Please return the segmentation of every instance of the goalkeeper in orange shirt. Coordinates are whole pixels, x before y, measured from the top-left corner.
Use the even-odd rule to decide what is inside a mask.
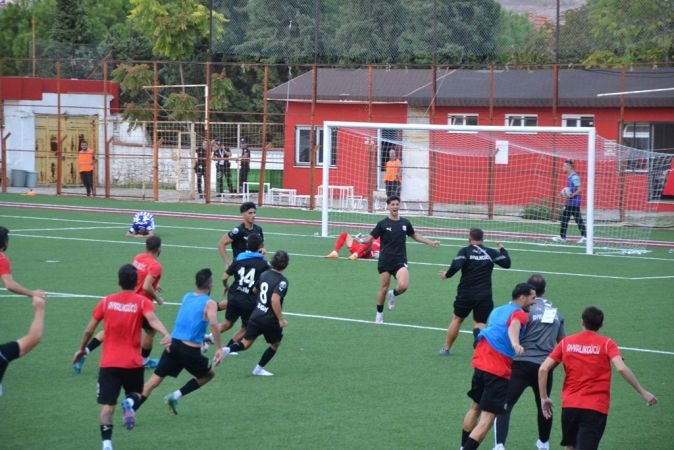
[[[367,259],[378,258],[380,249],[380,239],[378,238],[367,244],[360,244],[358,240],[360,235],[353,236],[346,232],[340,234],[337,240],[333,251],[326,255],[326,258],[336,259],[339,258],[339,252],[345,243],[351,253],[349,259],[353,260],[360,259]]]

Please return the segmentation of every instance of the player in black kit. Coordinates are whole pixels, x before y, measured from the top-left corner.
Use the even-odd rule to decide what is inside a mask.
[[[254,223],[256,216],[256,205],[252,202],[243,202],[240,207],[240,211],[242,215],[243,222],[223,236],[219,242],[218,248],[226,266],[231,265],[225,247],[231,243],[233,258],[235,260],[238,254],[246,251],[246,242],[250,234],[255,233],[261,236],[264,243],[264,235],[261,227]],[[262,246],[259,251],[264,255],[267,251]]]
[[[383,307],[385,298],[388,297],[388,307],[391,311],[396,305],[396,296],[400,295],[406,291],[409,285],[409,273],[407,268],[406,237],[410,236],[417,241],[438,248],[440,242],[430,240],[415,232],[413,226],[408,220],[399,216],[400,198],[396,196],[391,196],[387,198],[388,217],[378,222],[368,236],[360,242],[367,244],[377,237],[381,238],[381,246],[378,264],[378,269],[380,276],[380,286],[378,290],[375,323],[383,323]],[[397,279],[397,288],[389,290],[391,275]]]
[[[273,374],[265,369],[266,364],[274,357],[283,337],[283,329],[288,325],[283,316],[282,309],[283,302],[288,290],[288,281],[282,273],[289,264],[289,256],[285,251],[279,250],[274,255],[271,262],[272,269],[263,273],[256,287],[258,292],[257,304],[247,324],[245,336],[241,342],[237,342],[224,348],[224,355],[245,350],[251,346],[258,336],[264,335],[266,342],[270,344],[263,354],[252,374],[256,376],[272,376]]]
[[[446,342],[439,354],[443,356],[448,356],[464,319],[473,311],[474,326],[473,333],[475,337],[483,329],[493,308],[492,287],[491,276],[495,264],[507,269],[511,267],[511,261],[507,251],[501,243],[497,242],[497,250],[483,246],[484,232],[478,228],[471,228],[469,234],[469,245],[459,251],[446,272],[440,272],[440,279],[446,279],[451,277],[460,270],[462,274],[457,290],[457,294],[454,303],[454,316],[448,328],[448,333]]]
[[[227,294],[227,299],[218,303],[218,310],[226,309],[225,320],[220,326],[221,332],[229,331],[240,316],[241,320],[241,328],[226,345],[230,345],[244,337],[247,323],[257,303],[257,296],[253,291],[262,273],[271,268],[259,251],[263,244],[261,235],[253,233],[248,236],[246,251],[239,254],[226,270],[223,280]],[[227,288],[227,280],[232,276],[234,277],[231,287]]]

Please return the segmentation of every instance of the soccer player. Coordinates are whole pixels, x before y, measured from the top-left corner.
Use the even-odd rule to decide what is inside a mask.
[[[536,299],[534,287],[526,283],[518,283],[512,291],[512,301],[493,310],[489,317],[487,327],[480,331],[476,348],[473,355],[472,365],[474,369],[471,388],[467,395],[473,400],[471,406],[464,418],[462,437],[462,449],[467,450],[477,449],[492,426],[496,415],[505,413],[506,400],[513,356],[522,354],[525,349],[519,344],[528,320],[527,312]]]
[[[24,287],[13,279],[11,268],[11,263],[9,259],[5,254],[9,245],[9,231],[7,228],[0,226],[0,278],[3,284],[6,289],[17,294],[33,298],[37,296],[47,299],[46,293],[42,290],[31,290]]]
[[[381,238],[374,239],[371,243],[365,244],[360,244],[361,235],[353,236],[346,232],[342,232],[339,236],[335,244],[333,251],[326,256],[326,258],[337,259],[339,258],[339,252],[345,243],[350,252],[349,260],[378,258],[379,257]]]
[[[122,401],[122,407],[130,416],[134,416],[134,412],[142,405],[156,387],[160,385],[166,376],[177,377],[180,373],[184,369],[194,376],[182,387],[178,390],[165,396],[164,400],[172,414],[177,415],[178,399],[198,389],[213,379],[215,373],[208,359],[201,354],[201,347],[206,329],[209,324],[213,332],[214,342],[218,345],[213,361],[213,365],[218,365],[223,357],[223,352],[221,348],[221,340],[217,318],[217,303],[209,297],[213,283],[211,270],[206,268],[197,272],[195,277],[196,291],[187,293],[184,297],[178,312],[170,346],[163,353],[159,363],[152,376],[144,385],[142,394],[133,394]]]
[[[566,186],[571,191],[570,196],[566,198],[565,205],[561,218],[560,232],[560,236],[555,236],[551,239],[556,242],[566,242],[568,223],[571,216],[573,216],[582,237],[576,242],[580,244],[586,242],[586,231],[580,208],[582,200],[582,188],[580,178],[574,170],[574,162],[571,160],[566,160],[563,165],[563,171],[567,176]]]
[[[597,449],[605,428],[610,403],[611,363],[622,376],[646,402],[649,407],[657,404],[657,398],[642,387],[633,373],[624,362],[617,345],[612,339],[599,335],[598,331],[603,325],[604,316],[601,310],[592,306],[585,309],[582,314],[582,332],[564,338],[544,361],[539,370],[538,377],[541,407],[546,418],[551,418],[553,404],[548,395],[548,375],[560,362],[564,366],[565,378],[562,390],[562,440],[560,444],[568,450],[576,449],[589,450]]]
[[[31,325],[26,335],[14,341],[8,342],[0,345],[0,398],[3,394],[2,379],[7,368],[10,362],[24,356],[37,346],[41,340],[44,328],[44,311],[47,299],[42,296],[36,295],[32,297],[32,303],[35,313]]]
[[[96,328],[100,322],[104,322],[105,340],[101,357],[98,381],[98,402],[101,406],[100,421],[100,428],[103,445],[103,450],[112,450],[113,415],[120,391],[123,386],[126,396],[134,394],[139,395],[143,388],[143,362],[140,352],[141,331],[144,318],[153,329],[160,332],[165,337],[161,340],[162,345],[168,345],[171,338],[167,330],[155,315],[153,303],[149,299],[134,292],[138,276],[136,269],[132,265],[128,264],[121,267],[118,272],[118,283],[121,290],[102,299],[93,310],[92,318],[85,328],[80,347],[73,359],[73,363],[85,354],[85,347],[93,335]],[[123,422],[126,429],[132,429],[135,425],[133,414],[125,410]]]
[[[271,262],[272,269],[265,272],[261,275],[257,288],[258,292],[258,299],[256,307],[251,316],[246,328],[245,336],[241,342],[237,342],[224,348],[224,357],[233,352],[238,352],[248,349],[260,335],[264,336],[266,342],[270,344],[252,372],[253,376],[272,376],[273,374],[264,368],[275,355],[281,343],[283,336],[283,328],[287,327],[287,322],[283,316],[282,308],[284,300],[288,290],[288,281],[283,274],[289,263],[289,256],[285,251],[279,250],[274,255]]]
[[[231,265],[226,251],[226,247],[231,244],[232,249],[233,259],[236,259],[237,255],[246,250],[246,241],[251,233],[255,233],[261,236],[264,243],[264,235],[261,227],[255,224],[256,212],[256,205],[252,202],[245,202],[240,205],[240,210],[243,220],[241,224],[234,228],[222,237],[218,246],[220,254],[224,261],[226,266]],[[263,245],[259,251],[264,255],[266,252]]]
[[[220,327],[220,332],[224,332],[230,329],[237,320],[241,317],[241,327],[227,345],[231,345],[244,337],[248,321],[257,304],[257,296],[254,290],[262,274],[271,268],[259,251],[262,246],[262,238],[258,233],[253,233],[248,236],[246,251],[239,253],[234,262],[228,266],[223,278],[223,283],[227,292],[227,300],[219,303],[218,310],[226,309],[225,320]],[[230,289],[227,285],[227,281],[232,275],[234,279]],[[208,341],[212,340],[209,334]]]
[[[551,302],[543,298],[546,288],[546,282],[541,274],[533,274],[527,282],[535,288],[536,292],[535,303],[529,308],[529,319],[526,331],[520,342],[524,350],[524,354],[514,356],[506,401],[507,406],[505,414],[499,414],[496,419],[495,428],[497,445],[493,450],[504,450],[508,433],[509,421],[512,410],[523,392],[528,386],[533,390],[535,403],[538,410],[538,439],[536,446],[538,450],[546,450],[550,449],[549,442],[552,425],[552,418],[546,418],[543,414],[540,404],[540,397],[538,389],[538,370],[541,364],[554,348],[565,336],[564,319]],[[547,392],[548,397],[552,388],[552,373],[548,375]]]
[[[163,268],[157,259],[161,252],[161,239],[157,236],[151,236],[146,241],[146,252],[136,255],[132,263],[138,272],[137,281],[135,292],[160,305],[164,303],[163,299],[159,295],[160,290],[159,283]],[[155,331],[147,322],[143,322],[143,328],[146,332],[142,339],[142,347],[141,351],[145,368],[156,368],[159,359],[149,358],[152,348]],[[101,331],[88,343],[85,349],[85,353],[78,359],[74,360],[73,369],[77,374],[81,373],[82,367],[89,353],[98,347],[103,342],[105,331]]]
[[[380,276],[380,285],[377,296],[375,323],[383,323],[383,308],[385,297],[388,298],[388,309],[393,310],[396,305],[396,297],[402,294],[407,290],[409,283],[409,273],[407,268],[406,237],[409,236],[418,242],[438,248],[441,243],[430,240],[415,231],[410,221],[399,216],[400,200],[399,196],[391,196],[387,198],[388,217],[378,222],[368,236],[359,243],[367,245],[376,238],[381,238],[381,248],[378,263],[378,269]],[[389,290],[392,275],[397,281],[397,288]]]
[[[440,272],[440,279],[446,279],[451,277],[460,270],[461,276],[454,304],[454,314],[448,329],[446,341],[439,354],[443,356],[449,356],[452,346],[458,335],[462,322],[472,310],[474,319],[473,332],[475,338],[483,327],[493,308],[492,285],[492,272],[495,264],[505,268],[510,268],[511,261],[507,251],[501,243],[497,242],[497,250],[483,246],[484,232],[478,228],[471,228],[469,234],[469,245],[459,251],[446,272]]]
[[[126,236],[131,237],[138,238],[155,236],[155,223],[152,213],[142,211],[135,214],[131,225]]]

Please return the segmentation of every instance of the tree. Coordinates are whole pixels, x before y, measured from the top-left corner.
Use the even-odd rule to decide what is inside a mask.
[[[51,39],[56,42],[78,45],[79,44],[87,44],[92,42],[92,35],[87,16],[81,0],[57,0],[56,7],[51,30]]]
[[[496,29],[496,43],[497,61],[504,63],[513,62],[518,59],[521,50],[534,35],[536,31],[534,26],[529,21],[527,16],[523,14],[518,14],[505,10],[501,10],[498,25]]]

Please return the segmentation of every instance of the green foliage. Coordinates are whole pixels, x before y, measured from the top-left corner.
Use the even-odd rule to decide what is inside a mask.
[[[122,91],[133,96],[138,96],[143,90],[143,86],[149,86],[153,85],[153,72],[147,64],[127,65],[129,64],[119,64],[112,72],[112,76],[113,80],[119,83]]]
[[[501,10],[498,23],[496,30],[496,39],[497,58],[499,62],[514,62],[521,58],[522,50],[536,32],[535,28],[528,20],[527,16],[523,14],[517,14],[505,10]]]
[[[521,215],[522,219],[535,220],[540,220],[548,221],[556,219],[552,215],[553,210],[551,206],[553,202],[551,198],[543,198],[541,199],[536,199],[528,203],[523,209]],[[558,217],[559,213],[555,216]]]
[[[8,57],[20,57],[24,58],[30,56],[31,30],[31,11],[25,4],[8,4],[0,15],[0,55]]]
[[[132,7],[129,17],[143,34],[154,42],[153,51],[155,55],[174,60],[191,60],[198,42],[209,36],[209,10],[197,0],[162,1],[158,0],[130,0]],[[214,34],[216,38],[222,31],[222,26],[227,20],[221,13],[213,12]]]
[[[185,93],[171,93],[164,102],[164,107],[170,111],[171,117],[173,120],[180,121],[195,121],[199,119],[199,113],[196,109],[198,101],[196,98]]]
[[[218,110],[225,111],[232,105],[231,97],[235,89],[232,81],[228,78],[224,72],[222,73],[212,74],[211,78],[210,105],[210,110]]]
[[[90,28],[87,14],[81,0],[57,0],[55,13],[53,19],[52,26],[50,34],[53,41],[61,43],[80,44],[91,43],[93,37],[91,28]]]

